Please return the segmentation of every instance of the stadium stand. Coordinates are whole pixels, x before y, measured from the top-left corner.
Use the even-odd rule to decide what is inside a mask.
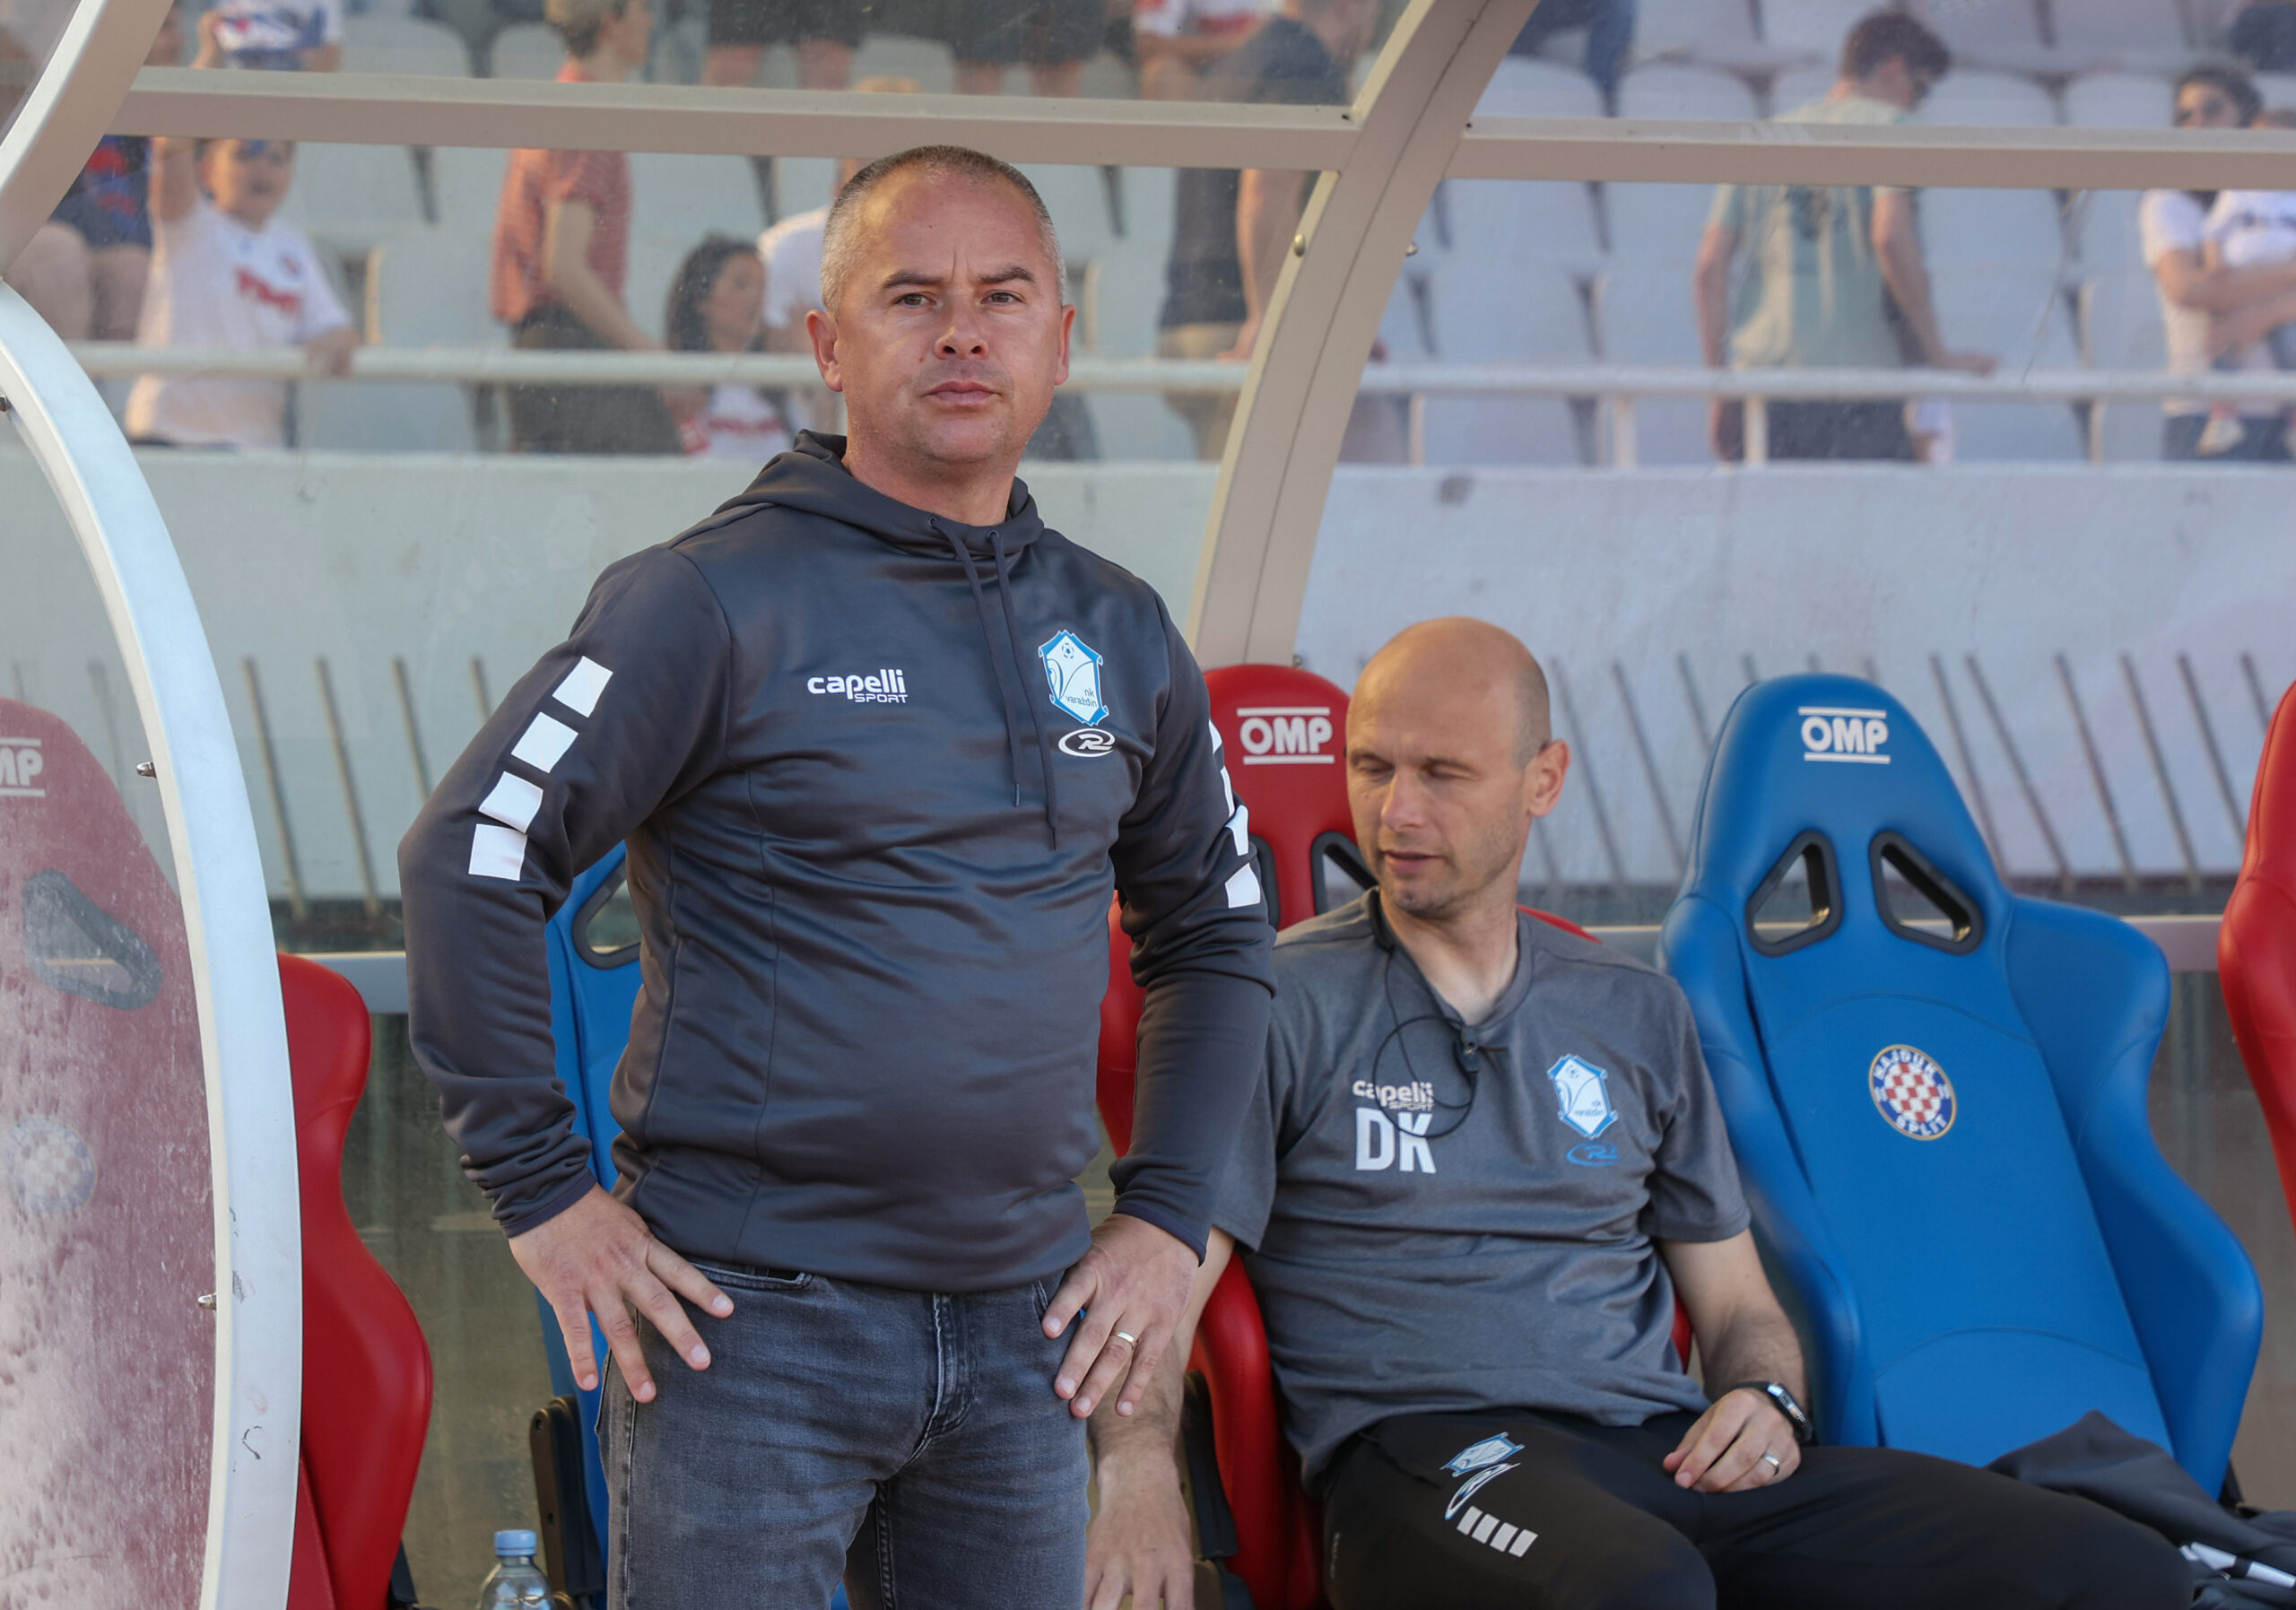
[[[2057,107],[2049,93],[2031,79],[2005,72],[1957,66],[1932,91],[1916,117],[1918,122],[1934,125],[2013,126],[2051,126],[2060,122]]]
[[[1924,193],[1921,216],[1938,319],[1953,347],[1994,353],[2005,370],[2074,368],[2078,358],[2069,304],[2064,293],[2067,265],[2054,197],[2046,192],[1952,190]],[[2065,405],[1981,405],[1959,409],[1956,456],[1973,459],[2071,459],[2085,456],[2074,413]]]
[[[1644,266],[1622,255],[1614,258],[1598,283],[1595,304],[1599,354],[1607,362],[1696,368],[1703,360],[1688,277],[1671,263]],[[1708,404],[1694,398],[1642,398],[1634,403],[1635,460],[1641,465],[1702,465],[1711,462],[1707,427]],[[1603,455],[1606,461],[1618,461],[1614,438]]]
[[[465,77],[474,75],[470,54],[462,35],[443,24],[414,18],[353,15],[346,19],[342,68],[344,72]]]
[[[2064,93],[2065,122],[2075,127],[2162,127],[2170,124],[2174,99],[2169,80],[2147,74],[2106,72],[2085,76],[2068,83]]]
[[[507,335],[487,313],[488,242],[444,231],[426,230],[408,233],[375,248],[367,260],[363,321],[369,343],[402,347],[484,347],[503,345]],[[474,396],[461,386],[405,383],[368,386],[303,386],[297,394],[297,442],[306,448],[372,451],[379,443],[394,450],[468,452],[480,447]]]
[[[2058,0],[2049,7],[2049,17],[2057,49],[2076,58],[2115,59],[2132,65],[2140,61],[2169,65],[2188,55],[2191,43],[2182,9],[2175,0]]]
[[[1593,83],[1574,68],[1543,58],[1512,56],[1502,60],[1476,105],[1478,115],[1575,117],[1598,117],[1605,114],[1601,95]]]
[[[1744,0],[1639,0],[1636,19],[1636,56],[1644,62],[1689,60],[1732,70],[1756,73],[1772,71],[1801,54],[1762,43],[1756,31],[1753,8]]]
[[[430,154],[429,170],[432,217],[439,228],[462,238],[489,240],[508,161],[508,152],[499,149],[464,147],[437,147]]]
[[[866,37],[854,56],[852,75],[854,81],[879,75],[914,79],[923,93],[945,94],[955,92],[954,56],[949,46],[943,41],[875,32]]]
[[[296,148],[294,178],[281,206],[280,216],[303,229],[324,246],[363,249],[424,223],[425,216],[412,155],[405,146],[305,144]]]
[[[1585,363],[1592,357],[1580,283],[1565,264],[1530,251],[1494,258],[1476,232],[1445,261],[1430,266],[1432,344],[1438,355],[1503,362]],[[1563,399],[1433,396],[1426,403],[1426,459],[1429,464],[1579,464],[1589,458],[1588,432]],[[1462,203],[1455,218],[1476,217],[1482,210],[1472,201]]]
[[[1767,44],[1794,49],[1831,66],[1840,52],[1841,43],[1850,28],[1872,7],[1866,0],[1761,0],[1762,38]]]
[[[498,78],[553,80],[565,61],[565,46],[555,30],[540,23],[513,23],[498,33],[488,48],[488,75]]]
[[[1622,77],[1619,89],[1618,114],[1625,117],[1749,119],[1758,115],[1753,93],[1744,81],[1710,66],[1660,62],[1636,67]]]
[[[696,244],[712,232],[753,241],[764,226],[754,167],[746,158],[726,155],[697,156],[640,152],[631,157],[633,201],[629,275],[624,303],[641,327],[658,333],[663,324],[668,292],[679,263]]]

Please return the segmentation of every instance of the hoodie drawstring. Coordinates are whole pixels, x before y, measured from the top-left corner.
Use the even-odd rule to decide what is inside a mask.
[[[1029,710],[1043,775],[1045,790],[1045,816],[1053,846],[1057,849],[1057,784],[1050,744],[1036,700],[1025,697],[1023,702]],[[1021,632],[1012,598],[1012,587],[1008,558],[1002,544],[1001,532],[993,529],[990,535],[992,553],[999,581],[1001,601],[1015,667],[1020,674],[1023,688],[1027,685],[1026,673],[1022,666]]]
[[[931,527],[949,543],[962,566],[976,603],[1003,707],[1013,787],[1013,804],[1017,808],[1022,802],[1021,746],[1014,702],[1013,682],[998,650],[997,636],[977,565],[961,536],[932,524]],[[1006,626],[1006,643],[1013,673],[1020,676],[1022,688],[1027,685],[1018,653],[1019,631],[1010,596],[1010,581],[1000,538],[992,534],[992,546]],[[1052,798],[1052,770],[1043,727],[1031,704],[1031,712],[1047,784],[1046,818],[1057,848],[1057,826]]]

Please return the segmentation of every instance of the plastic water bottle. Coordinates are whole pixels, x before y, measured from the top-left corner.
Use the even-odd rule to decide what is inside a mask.
[[[535,1562],[538,1537],[532,1529],[499,1530],[493,1536],[498,1563],[483,1583],[477,1610],[546,1610],[551,1592],[547,1579]]]

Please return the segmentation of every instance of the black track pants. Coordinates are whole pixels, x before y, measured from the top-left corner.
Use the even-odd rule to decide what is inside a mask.
[[[1805,1449],[1800,1468],[1771,1487],[1712,1496],[1680,1490],[1661,1466],[1696,1416],[1665,1414],[1638,1427],[1605,1427],[1573,1416],[1513,1412],[1395,1417],[1376,1426],[1343,1453],[1326,1483],[1326,1586],[1335,1610],[2173,1610],[2192,1602],[2189,1570],[2161,1536],[2090,1501],[2027,1486],[1993,1473],[1906,1451],[1861,1448]]]

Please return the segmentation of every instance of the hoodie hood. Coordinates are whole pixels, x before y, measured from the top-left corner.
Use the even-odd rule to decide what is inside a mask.
[[[792,449],[770,460],[747,489],[717,510],[720,518],[735,516],[759,507],[778,506],[823,516],[863,530],[896,549],[917,557],[944,559],[957,566],[959,547],[974,561],[994,562],[995,548],[1001,546],[1009,564],[1045,531],[1026,483],[1014,478],[1005,521],[993,528],[972,526],[909,505],[861,483],[843,464],[848,438],[807,431],[799,432]]]
[[[1013,570],[1045,529],[1025,483],[1013,479],[1005,522],[992,527],[975,527],[909,505],[861,483],[842,463],[848,438],[801,431],[792,449],[770,460],[748,489],[716,511],[720,523],[764,507],[783,507],[830,518],[865,532],[912,558],[944,560],[961,570],[973,596],[1002,705],[1015,808],[1023,804],[1024,779],[1020,711],[1026,710],[1040,769],[1044,822],[1054,848],[1059,841],[1057,784],[1048,734],[1036,701],[1027,697],[1028,670],[1038,656],[1023,643],[1011,595]],[[998,596],[996,607],[988,600],[992,586]]]

